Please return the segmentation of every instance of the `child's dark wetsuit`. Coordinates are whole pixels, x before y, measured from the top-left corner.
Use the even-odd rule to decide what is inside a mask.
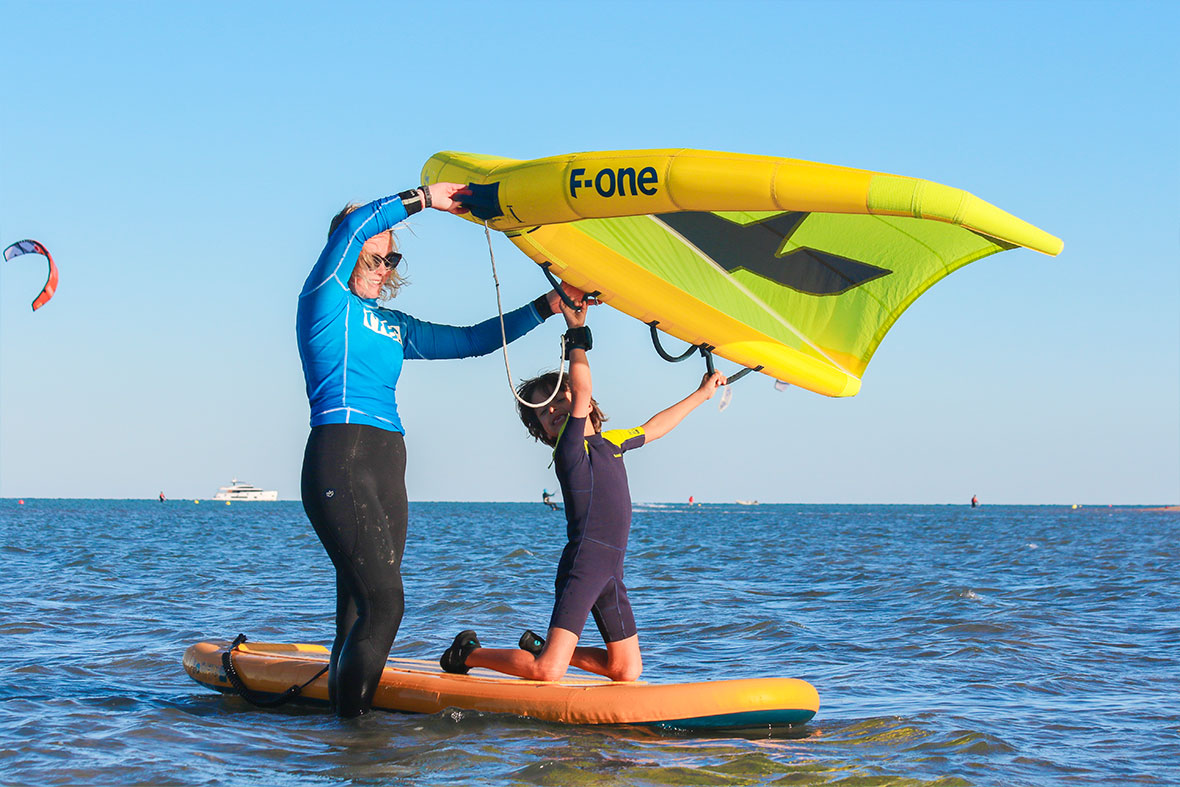
[[[565,503],[568,541],[558,567],[556,583],[556,600],[549,626],[562,628],[581,636],[588,613],[592,613],[605,642],[615,642],[635,635],[637,630],[623,580],[623,563],[631,522],[631,502],[622,455],[625,451],[643,446],[645,440],[644,429],[615,430],[584,437],[586,418],[569,417],[558,439],[554,453],[556,471]]]

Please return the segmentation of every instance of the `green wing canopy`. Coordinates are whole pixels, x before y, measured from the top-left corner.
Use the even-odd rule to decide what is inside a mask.
[[[788,346],[804,351],[811,348],[851,375],[860,377],[890,327],[913,301],[943,277],[978,259],[1014,247],[952,224],[904,217],[794,212],[679,212],[648,216],[582,220],[569,225],[670,284]]]

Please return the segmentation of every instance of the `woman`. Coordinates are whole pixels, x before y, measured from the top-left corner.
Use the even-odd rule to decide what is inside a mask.
[[[462,358],[490,353],[501,345],[500,323],[495,317],[476,326],[457,327],[428,323],[380,306],[377,299],[392,297],[402,282],[395,271],[400,260],[391,229],[410,215],[428,207],[457,214],[466,210],[455,198],[461,184],[436,183],[357,207],[351,205],[333,220],[327,244],[303,287],[298,306],[297,337],[311,411],[311,430],[304,457],[301,490],[305,511],[336,568],[336,632],[329,668],[329,695],[335,711],[344,718],[364,714],[370,707],[405,608],[400,568],[404,549],[408,511],[404,477],[406,455],[394,392],[404,359]],[[516,340],[559,309],[557,292],[552,292],[503,316],[508,341]]]

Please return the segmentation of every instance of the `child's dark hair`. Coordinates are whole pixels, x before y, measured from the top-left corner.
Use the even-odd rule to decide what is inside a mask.
[[[538,403],[547,400],[554,391],[558,381],[558,373],[553,371],[525,381],[518,387],[517,392],[520,398],[528,402]],[[536,440],[554,447],[557,441],[547,435],[537,416],[538,409],[518,402],[517,407],[520,418],[530,435]],[[590,421],[595,432],[600,431],[602,423],[608,419],[595,400],[591,397]],[[562,375],[560,387],[563,392],[570,392],[570,385],[568,375]]]

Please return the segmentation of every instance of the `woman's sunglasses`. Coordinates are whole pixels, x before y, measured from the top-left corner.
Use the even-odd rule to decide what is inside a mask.
[[[396,251],[383,256],[381,255],[374,255],[377,264],[384,266],[387,270],[392,271],[397,267],[401,260],[403,255]]]

